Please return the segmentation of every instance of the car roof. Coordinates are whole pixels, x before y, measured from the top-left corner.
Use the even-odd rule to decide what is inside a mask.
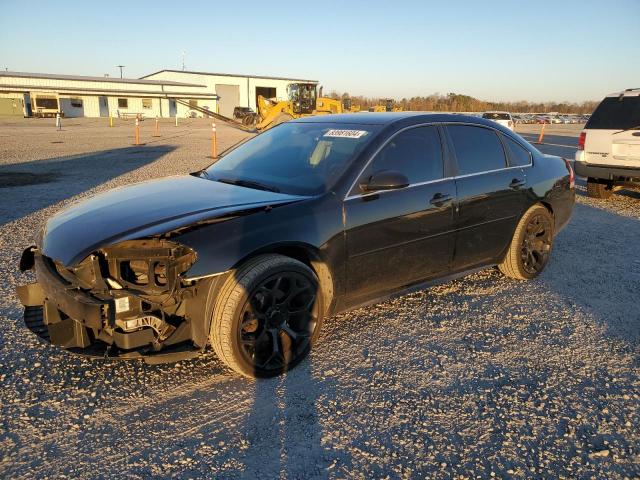
[[[421,123],[450,122],[473,123],[490,126],[495,128],[497,124],[493,121],[470,115],[446,113],[439,113],[417,112],[412,111],[410,112],[367,112],[340,114],[320,115],[316,115],[299,118],[291,121],[297,123],[326,123],[352,125],[389,125],[407,120],[413,120],[416,124]]]
[[[606,97],[610,97],[631,96],[639,96],[640,94],[640,88],[628,88],[623,91],[619,92],[609,93],[611,94],[606,95]]]

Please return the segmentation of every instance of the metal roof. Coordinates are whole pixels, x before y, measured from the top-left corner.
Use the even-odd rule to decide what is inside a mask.
[[[57,74],[18,72],[8,71],[0,71],[0,77],[32,78],[39,79],[80,81],[99,82],[121,83],[134,84],[160,85],[188,87],[206,87],[203,85],[170,81],[121,78],[71,75]]]
[[[248,75],[239,74],[219,73],[210,72],[188,71],[180,70],[165,69],[158,71],[142,77],[140,78],[147,78],[156,74],[164,72],[182,73],[212,76],[234,77],[247,78],[259,79],[274,80],[280,80],[300,82],[315,83],[320,83],[316,80],[300,79],[295,78],[279,77],[268,76]]]

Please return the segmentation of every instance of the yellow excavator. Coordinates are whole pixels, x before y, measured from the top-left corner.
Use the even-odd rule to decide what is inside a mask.
[[[388,99],[381,99],[379,104],[369,108],[369,112],[394,112],[403,111],[402,107],[395,105],[395,100],[386,98]]]
[[[322,86],[320,90],[320,95],[317,94],[317,85],[312,83],[292,83],[287,86],[287,100],[268,99],[258,95],[257,104],[258,113],[244,118],[242,123],[246,126],[254,126],[259,132],[295,118],[316,115],[335,114],[360,111],[360,106],[352,106],[350,97],[342,100],[322,96]]]

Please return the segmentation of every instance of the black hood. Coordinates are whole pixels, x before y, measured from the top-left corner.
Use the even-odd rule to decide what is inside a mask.
[[[112,190],[71,206],[50,218],[44,228],[38,245],[43,254],[67,266],[74,265],[99,248],[122,241],[163,233],[198,222],[248,209],[297,201],[306,197],[277,193],[226,184],[193,176],[186,175],[150,181]]]

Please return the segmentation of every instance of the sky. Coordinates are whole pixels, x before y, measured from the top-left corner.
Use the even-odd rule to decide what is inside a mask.
[[[136,78],[163,69],[181,69],[184,51],[186,70],[289,77],[319,80],[325,91],[347,92],[352,95],[401,98],[453,92],[491,101],[569,101],[600,100],[605,94],[640,85],[640,0],[473,1],[469,0],[406,1],[400,0],[340,1],[174,1],[160,0],[60,1],[0,0],[0,69],[25,72],[120,76],[116,65],[125,65],[124,77]]]

